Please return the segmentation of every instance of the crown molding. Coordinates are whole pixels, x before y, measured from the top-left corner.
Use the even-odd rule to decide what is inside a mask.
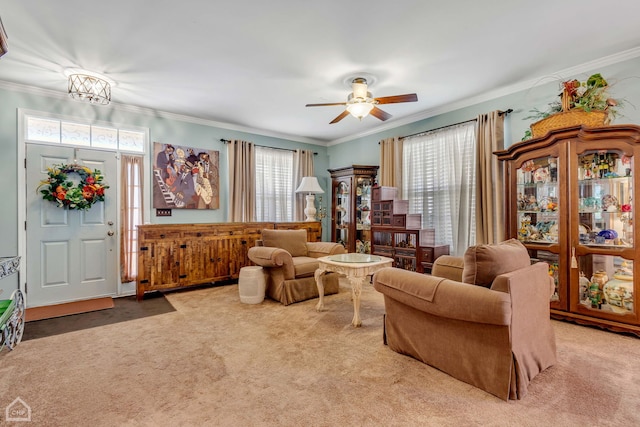
[[[498,98],[546,84],[551,81],[555,81],[589,71],[640,57],[640,46],[572,67],[564,69],[552,74],[516,83],[469,98],[431,109],[387,123],[364,132],[329,141],[326,146],[331,146],[368,136],[415,122]]]
[[[326,141],[260,129],[210,120],[142,107],[114,102],[113,101],[105,106],[97,106],[100,108],[109,108],[120,111],[168,119],[201,125],[257,135],[320,146],[327,146]],[[78,102],[69,99],[68,95],[58,91],[31,86],[10,82],[0,80],[0,88],[15,91],[64,100],[72,102]]]

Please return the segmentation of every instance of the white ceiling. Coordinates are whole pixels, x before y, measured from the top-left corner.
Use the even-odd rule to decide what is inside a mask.
[[[429,116],[472,98],[488,98],[539,80],[612,55],[640,50],[640,0],[543,0],[529,1],[499,0],[469,1],[385,0],[271,0],[267,1],[145,0],[0,0],[0,15],[9,38],[9,53],[0,59],[0,81],[28,85],[65,94],[68,85],[63,70],[72,67],[102,73],[117,83],[112,89],[112,103],[131,105],[209,120],[260,133],[322,144],[344,140]],[[304,108],[307,103],[344,102],[350,91],[349,78],[364,74],[373,80],[369,88],[375,98],[417,92],[418,102],[380,106],[394,117],[384,123],[370,116],[360,121],[350,116],[335,125],[328,123],[343,110],[343,106]]]

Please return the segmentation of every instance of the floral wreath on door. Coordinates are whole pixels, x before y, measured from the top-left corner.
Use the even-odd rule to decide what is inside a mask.
[[[48,178],[41,181],[37,189],[43,195],[43,199],[54,202],[59,207],[74,210],[89,210],[92,205],[100,201],[104,201],[105,191],[109,186],[103,183],[103,176],[100,171],[96,169],[92,171],[88,167],[75,164],[61,164],[55,165],[47,169]]]

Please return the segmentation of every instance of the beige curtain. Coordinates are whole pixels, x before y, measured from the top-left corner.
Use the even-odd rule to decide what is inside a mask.
[[[380,141],[380,167],[378,175],[378,184],[381,186],[398,187],[398,195],[402,195],[402,164],[403,160],[402,156],[403,148],[403,141],[398,137],[393,137]]]
[[[497,110],[490,113],[479,115],[477,119],[476,136],[477,143],[476,200],[476,244],[496,243],[504,240],[504,203],[503,166],[492,152],[504,149],[504,115]]]
[[[120,232],[121,240],[120,250],[121,266],[121,283],[136,281],[138,269],[137,260],[138,252],[136,243],[137,241],[137,226],[143,224],[143,196],[144,192],[143,183],[143,158],[139,156],[122,155],[121,160],[121,208]]]
[[[255,147],[253,143],[245,141],[235,140],[229,142],[227,147],[229,176],[229,195],[228,222],[249,222],[255,220],[255,197],[256,193],[254,176],[255,166]]]
[[[312,151],[308,150],[295,150],[294,159],[293,187],[294,191],[299,185],[304,176],[314,176],[314,155]],[[306,204],[305,194],[301,193],[295,193],[294,200],[294,221],[304,221],[306,217],[304,213],[304,209]]]

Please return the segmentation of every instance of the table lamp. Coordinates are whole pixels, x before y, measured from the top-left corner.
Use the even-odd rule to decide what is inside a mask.
[[[318,182],[317,178],[312,176],[304,176],[299,186],[295,192],[298,193],[308,193],[306,196],[306,206],[304,210],[306,217],[305,221],[316,221],[315,214],[316,216],[315,199],[314,193],[324,193]]]

